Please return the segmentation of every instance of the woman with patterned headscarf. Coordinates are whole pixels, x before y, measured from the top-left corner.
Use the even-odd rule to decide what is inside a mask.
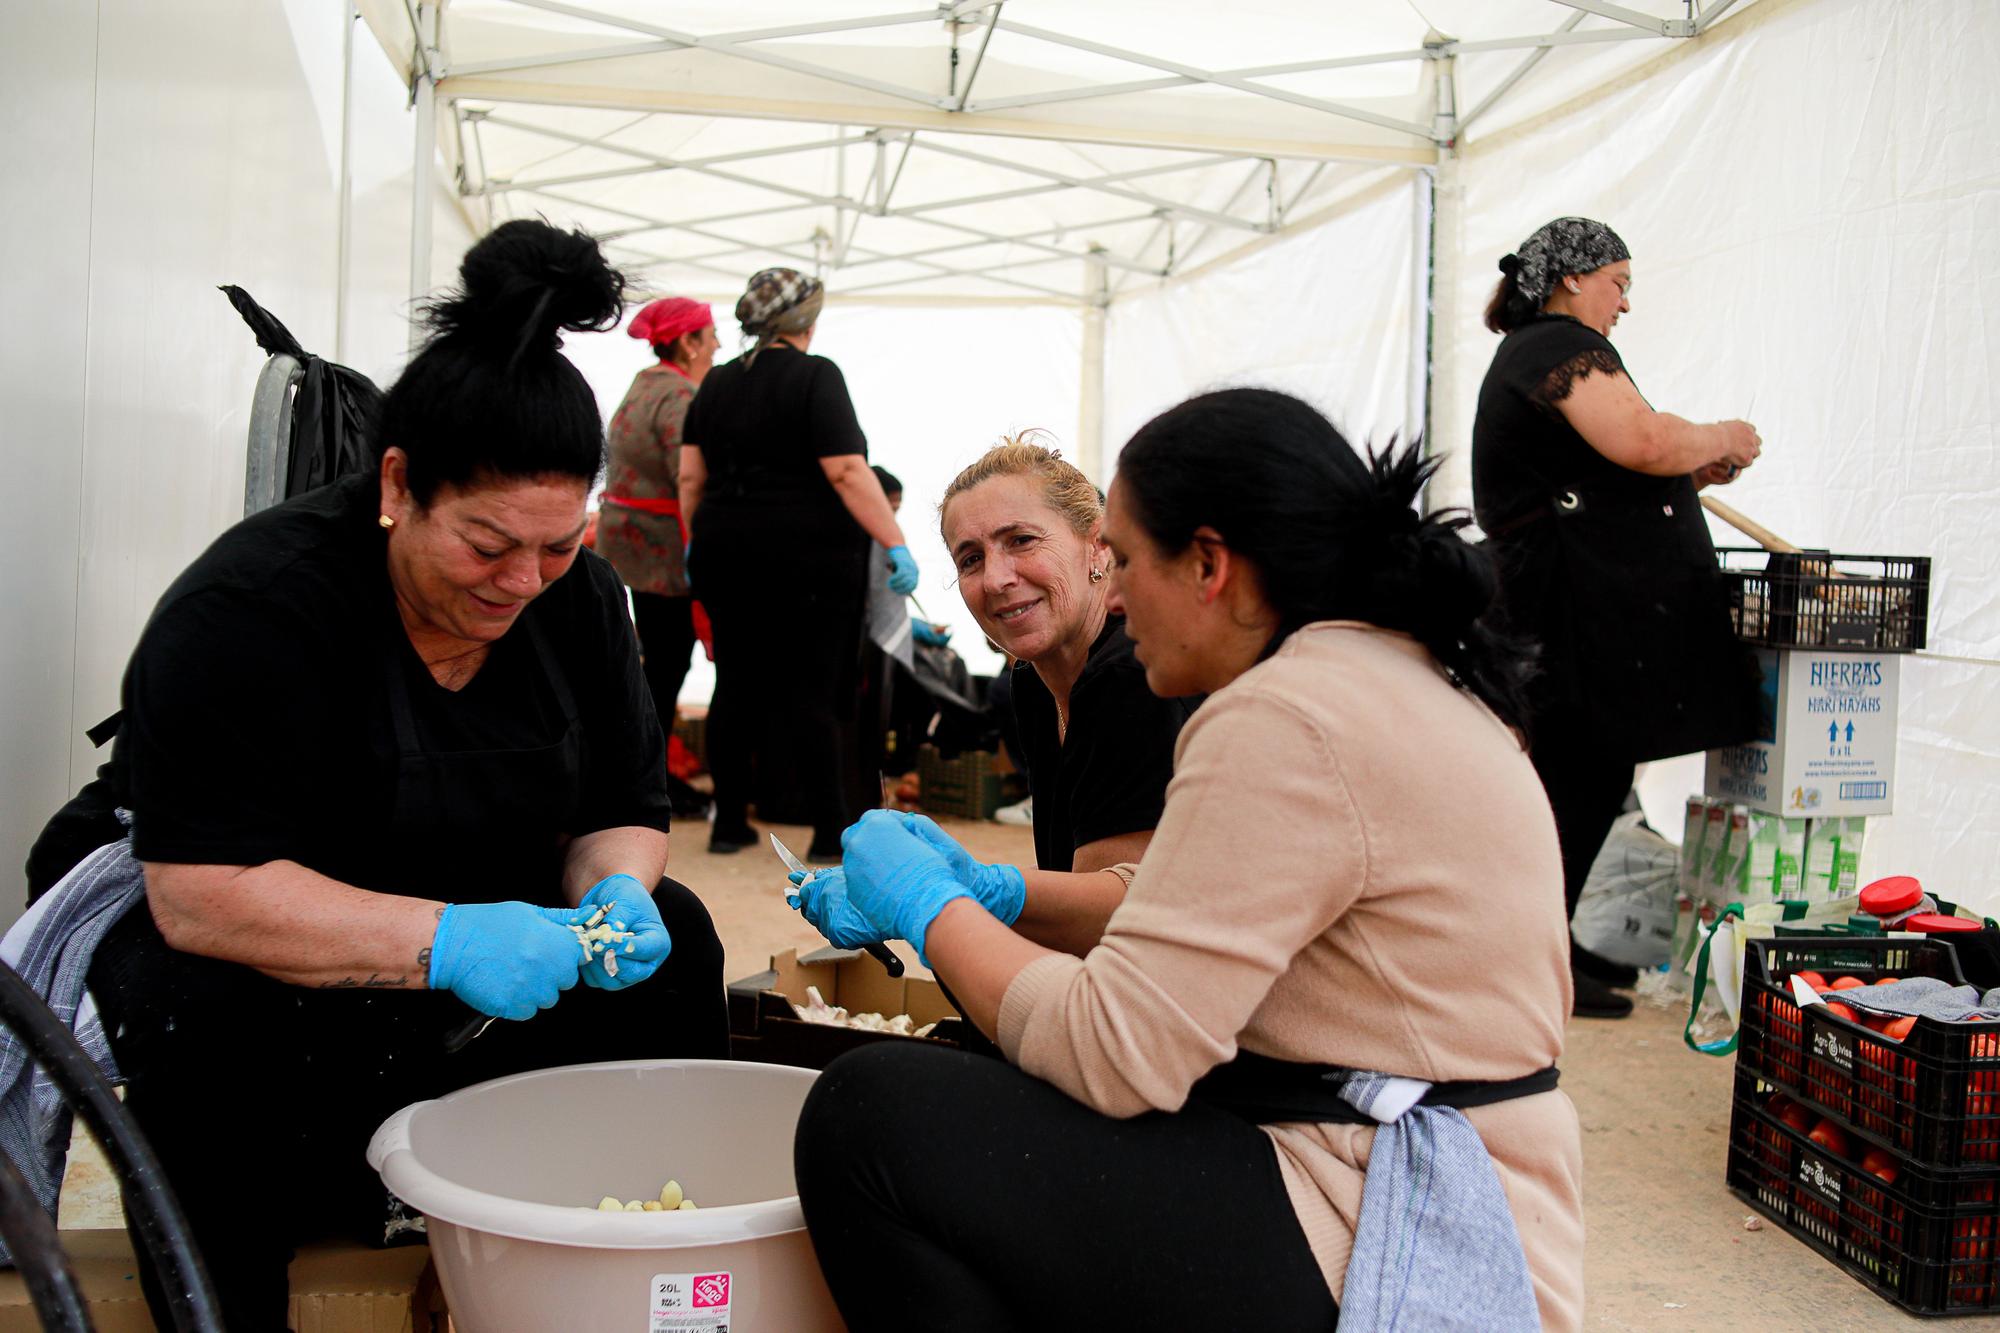
[[[863,808],[842,725],[854,702],[872,545],[884,547],[892,566],[890,589],[907,596],[917,584],[917,567],[867,457],[867,446],[840,370],[832,361],[809,353],[825,291],[820,282],[789,268],[756,273],[734,312],[752,346],[744,355],[712,370],[687,411],[679,476],[681,509],[692,534],[689,576],[712,621],[717,680],[705,739],[717,800],[709,850],[732,853],[757,840],[747,818],[753,774],[765,789],[784,781],[804,795],[815,828],[808,860],[839,860],[841,832]]]
[[[1500,570],[1507,627],[1541,646],[1541,669],[1531,697],[1531,754],[1557,816],[1568,905],[1573,912],[1592,862],[1625,802],[1637,763],[1744,741],[1754,733],[1756,667],[1736,639],[1697,491],[1729,482],[1760,456],[1759,434],[1744,420],[1699,424],[1653,409],[1637,390],[1608,334],[1630,305],[1632,258],[1622,239],[1601,221],[1567,216],[1547,223],[1499,262],[1502,275],[1486,314],[1487,327],[1505,336],[1480,390],[1472,449],[1475,510]],[[1604,960],[1573,948],[1577,1015],[1622,1018],[1632,1003],[1611,988],[1635,979]]]

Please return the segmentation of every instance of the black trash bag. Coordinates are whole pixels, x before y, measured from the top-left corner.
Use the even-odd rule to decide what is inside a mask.
[[[918,715],[922,724],[907,732],[911,757],[920,743],[933,743],[947,760],[965,751],[996,748],[998,734],[989,717],[984,696],[988,679],[973,677],[959,654],[947,646],[916,644],[910,669],[895,665],[898,682],[904,693],[898,701]]]
[[[372,466],[366,437],[384,394],[368,377],[305,351],[285,326],[238,286],[226,285],[220,288],[249,326],[259,345],[268,355],[288,355],[299,362],[303,370],[294,396],[284,498],[291,498]]]

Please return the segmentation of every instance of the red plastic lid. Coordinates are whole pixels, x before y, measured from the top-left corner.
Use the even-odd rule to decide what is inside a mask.
[[[1923,895],[1922,886],[1916,878],[1908,876],[1892,876],[1874,881],[1860,890],[1860,905],[1863,911],[1878,917],[1893,916],[1910,910],[1918,905]]]
[[[1911,916],[1901,923],[1900,930],[1930,933],[1976,932],[1984,928],[1981,922],[1935,913],[1920,913]]]

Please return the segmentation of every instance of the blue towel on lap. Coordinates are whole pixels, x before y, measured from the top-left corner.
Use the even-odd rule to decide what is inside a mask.
[[[1434,1330],[1538,1331],[1539,1311],[1513,1215],[1483,1141],[1462,1111],[1413,1104],[1430,1085],[1378,1073],[1354,1072],[1339,1087],[1342,1100],[1379,1122],[1364,1182],[1362,1208],[1340,1302],[1341,1329],[1430,1333]]]
[[[144,868],[131,856],[128,837],[92,852],[7,932],[0,953],[55,1012],[106,1076],[115,1082],[119,1076],[95,1007],[85,1005],[88,969],[97,946],[115,923],[145,896]],[[0,1024],[0,1149],[21,1170],[41,1206],[54,1218],[70,1138],[71,1112],[61,1093],[10,1029]],[[0,1263],[12,1264],[4,1245],[0,1245]]]

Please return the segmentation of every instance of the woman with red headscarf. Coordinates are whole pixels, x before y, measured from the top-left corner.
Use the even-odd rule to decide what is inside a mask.
[[[680,454],[686,413],[694,393],[712,365],[719,341],[708,304],[671,296],[647,304],[630,322],[628,333],[650,344],[659,361],[639,372],[610,424],[608,470],[595,544],[631,591],[644,671],[660,720],[671,731],[678,693],[687,674],[696,633],[685,559],[686,535],[678,498]],[[673,794],[676,813],[704,811],[707,802],[691,788],[675,780]]]

